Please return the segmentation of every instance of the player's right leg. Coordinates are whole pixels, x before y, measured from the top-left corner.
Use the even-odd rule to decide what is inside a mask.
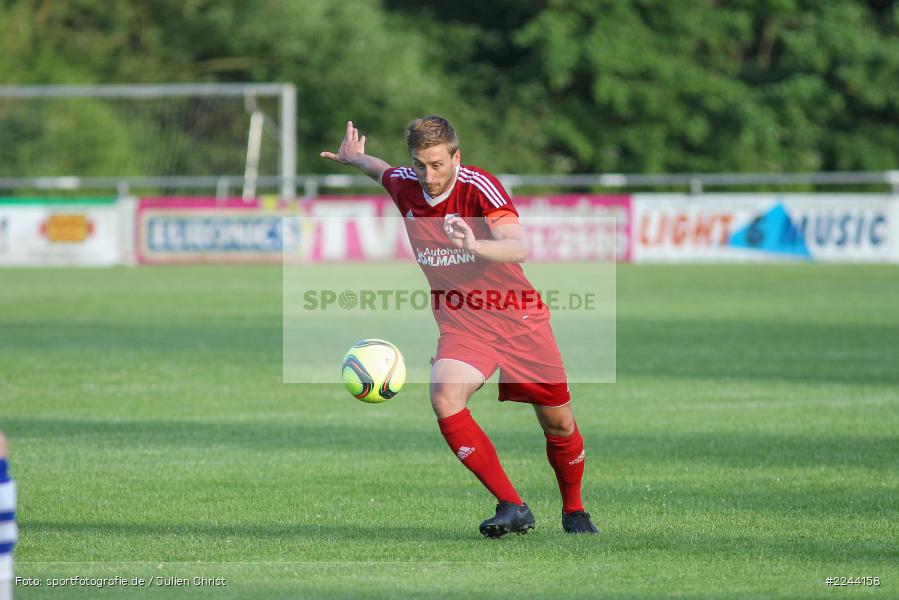
[[[450,448],[465,467],[469,469],[496,498],[498,502],[495,516],[481,523],[480,532],[489,537],[499,537],[509,532],[525,533],[534,526],[533,514],[515,490],[502,467],[494,446],[486,434],[475,421],[466,406],[471,395],[484,384],[484,375],[474,367],[462,361],[451,359],[439,359],[432,365],[430,393],[432,406],[437,416],[441,432]]]
[[[445,419],[460,412],[466,408],[469,399],[485,382],[484,375],[474,367],[462,361],[451,359],[439,359],[432,364],[431,373],[430,395],[432,407],[438,419]]]

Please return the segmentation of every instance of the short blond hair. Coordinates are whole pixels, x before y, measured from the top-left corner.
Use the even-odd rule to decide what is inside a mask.
[[[442,117],[435,115],[429,115],[413,121],[406,127],[405,140],[410,153],[416,150],[424,149],[447,143],[450,156],[454,155],[460,146],[455,129],[449,121]]]

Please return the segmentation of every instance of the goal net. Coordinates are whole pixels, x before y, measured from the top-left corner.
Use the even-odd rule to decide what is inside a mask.
[[[0,178],[72,177],[169,178],[224,176],[248,179],[252,193],[257,178],[292,178],[295,173],[295,93],[292,85],[270,84],[201,84],[195,85],[25,86],[0,86]]]

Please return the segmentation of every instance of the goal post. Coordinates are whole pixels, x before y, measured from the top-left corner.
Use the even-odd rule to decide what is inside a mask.
[[[227,176],[245,180],[244,194],[255,190],[257,178],[278,178],[281,197],[295,198],[297,149],[296,90],[292,83],[212,83],[204,84],[48,85],[0,86],[0,178],[57,177],[98,177],[145,178]]]

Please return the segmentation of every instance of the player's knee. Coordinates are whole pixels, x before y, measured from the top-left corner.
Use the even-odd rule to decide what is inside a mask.
[[[432,409],[438,417],[445,417],[460,411],[465,407],[466,401],[465,396],[447,385],[433,384],[430,391]]]
[[[544,430],[547,434],[560,437],[568,437],[574,433],[574,426],[568,426],[560,425],[558,426],[545,426]]]
[[[549,435],[565,437],[572,435],[575,430],[575,423],[573,418],[569,415],[559,415],[558,417],[546,420],[542,424],[544,431]]]

